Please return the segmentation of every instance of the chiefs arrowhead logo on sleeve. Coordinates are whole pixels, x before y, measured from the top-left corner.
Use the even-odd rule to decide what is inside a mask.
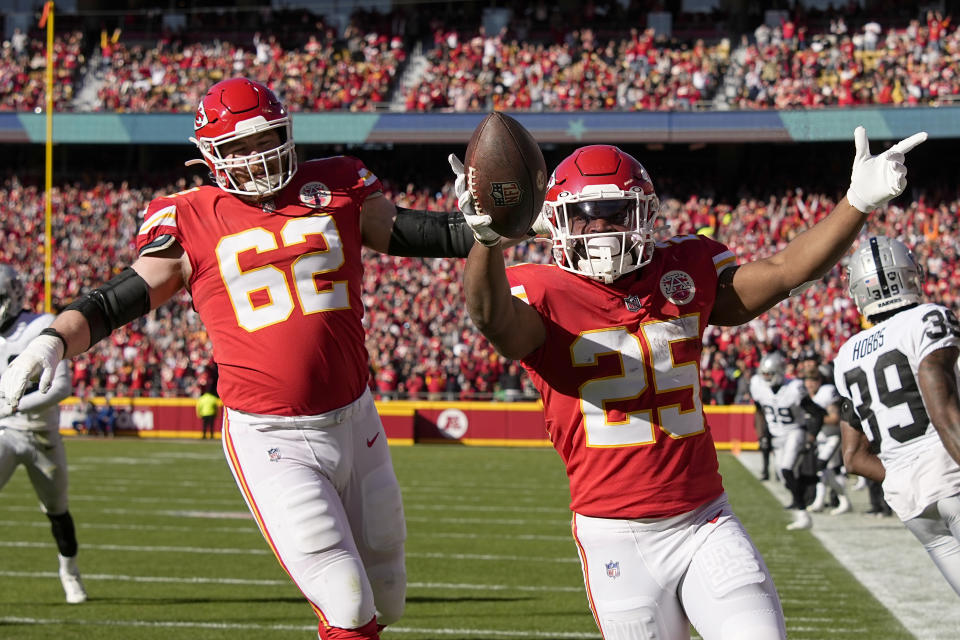
[[[332,194],[329,188],[323,182],[312,181],[305,184],[300,188],[299,195],[300,202],[305,205],[314,208],[328,207],[332,199]]]
[[[679,270],[674,270],[668,272],[661,277],[660,284],[661,292],[668,301],[678,306],[687,304],[693,300],[696,289],[693,279],[690,275],[683,271]]]

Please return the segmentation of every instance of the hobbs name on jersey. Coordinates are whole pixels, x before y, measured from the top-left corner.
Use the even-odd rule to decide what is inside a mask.
[[[856,360],[880,349],[884,343],[884,330],[881,330],[856,342],[853,347],[851,359]]]

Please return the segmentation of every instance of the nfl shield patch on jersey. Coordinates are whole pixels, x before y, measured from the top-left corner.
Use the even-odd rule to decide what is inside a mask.
[[[631,312],[639,312],[642,307],[641,302],[639,296],[635,294],[630,295],[625,297],[624,302],[627,309]]]

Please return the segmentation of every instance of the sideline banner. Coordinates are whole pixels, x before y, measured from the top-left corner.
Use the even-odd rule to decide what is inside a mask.
[[[377,405],[388,438],[393,445],[411,445],[417,443],[441,443],[488,446],[551,446],[539,402],[451,402],[429,401],[379,401]],[[115,430],[117,434],[145,438],[201,438],[201,420],[195,414],[195,400],[187,398],[113,398],[110,403],[117,411]],[[754,405],[708,406],[704,410],[718,449],[756,449],[756,439],[753,425]],[[84,424],[86,418],[79,398],[71,397],[61,402],[60,431],[66,435],[77,434]],[[94,398],[93,403],[98,409],[105,404],[104,398]]]

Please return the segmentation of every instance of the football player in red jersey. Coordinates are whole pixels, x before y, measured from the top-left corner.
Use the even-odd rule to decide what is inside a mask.
[[[470,252],[464,276],[467,309],[475,324],[503,356],[521,361],[542,395],[547,432],[566,466],[570,486],[573,534],[579,551],[589,603],[604,639],[689,638],[691,623],[705,640],[786,638],[781,602],[762,558],[729,504],[722,485],[714,444],[701,407],[699,366],[702,336],[706,325],[739,325],[755,317],[825,273],[846,251],[871,211],[903,191],[905,184],[904,153],[927,138],[919,133],[877,156],[870,156],[865,129],[858,127],[852,182],[847,195],[830,215],[771,257],[740,265],[725,245],[697,234],[656,242],[654,225],[659,205],[650,176],[637,160],[613,145],[581,147],[557,166],[550,180],[542,216],[552,230],[554,265],[519,265],[506,270],[495,232],[482,223],[476,231],[481,240]],[[462,210],[477,213],[458,174],[458,201]]]
[[[268,545],[318,615],[320,639],[377,639],[378,627],[396,621],[404,610],[406,579],[404,560],[405,522],[400,493],[379,416],[368,390],[368,360],[362,324],[361,246],[396,255],[465,257],[474,242],[474,232],[460,212],[400,211],[383,195],[379,179],[356,158],[340,156],[297,163],[289,113],[267,87],[242,77],[216,83],[201,101],[195,116],[195,142],[216,183],[152,200],[136,239],[139,256],[132,266],[102,286],[73,302],[10,365],[0,379],[1,406],[16,408],[29,380],[40,375],[40,390],[48,389],[58,361],[85,351],[118,327],[147,313],[186,287],[210,337],[219,373],[218,392],[226,408],[222,428],[223,448],[237,483]]]

